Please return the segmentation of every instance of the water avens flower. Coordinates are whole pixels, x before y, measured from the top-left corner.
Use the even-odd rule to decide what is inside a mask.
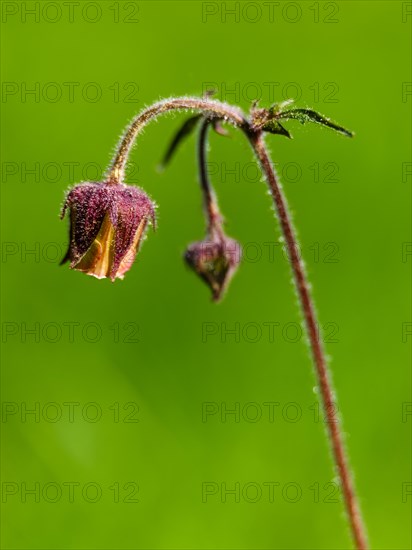
[[[61,218],[65,217],[66,210],[70,209],[70,240],[68,250],[61,263],[70,262],[70,268],[81,271],[100,279],[109,278],[113,281],[117,278],[123,279],[125,273],[131,268],[149,222],[155,223],[154,204],[146,194],[140,188],[109,182],[89,182],[76,185],[67,195],[61,214]]]
[[[367,536],[343,438],[340,416],[336,414],[336,396],[330,376],[324,344],[318,330],[319,324],[303,260],[298,253],[298,239],[290,216],[288,204],[265,142],[265,135],[269,133],[290,138],[291,134],[282,124],[289,121],[297,121],[303,124],[314,123],[328,128],[350,138],[352,133],[319,113],[307,108],[293,108],[290,101],[272,104],[269,108],[259,109],[255,103],[249,114],[244,114],[239,108],[214,100],[207,94],[204,98],[190,97],[168,98],[147,107],[132,120],[120,142],[109,171],[108,181],[103,183],[87,183],[76,186],[68,195],[62,214],[69,208],[71,217],[70,246],[64,261],[70,260],[72,267],[99,278],[122,278],[133,262],[148,222],[154,219],[154,205],[143,191],[123,184],[128,157],[136,138],[147,124],[161,115],[173,110],[192,111],[196,113],[178,132],[165,157],[164,164],[168,162],[179,143],[201,122],[198,146],[200,179],[207,222],[206,239],[190,246],[186,254],[187,261],[210,286],[216,299],[220,297],[240,259],[240,249],[223,233],[223,222],[213,190],[208,179],[206,156],[208,127],[222,133],[221,123],[230,124],[242,132],[248,140],[267,183],[272,198],[287,252],[311,350],[324,418],[331,444],[332,453],[355,546],[359,550],[366,550],[368,546]]]
[[[241,248],[238,242],[223,235],[208,236],[205,240],[191,244],[186,251],[185,255],[185,259],[188,264],[208,285],[211,288],[213,300],[217,301],[221,298],[241,259]]]

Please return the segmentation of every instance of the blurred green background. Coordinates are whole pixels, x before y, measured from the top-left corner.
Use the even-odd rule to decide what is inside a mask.
[[[57,218],[68,185],[102,177],[120,133],[134,114],[157,99],[174,95],[200,94],[210,82],[219,88],[217,97],[247,109],[256,97],[262,106],[294,96],[297,106],[310,106],[357,132],[353,141],[317,127],[288,123],[295,140],[269,135],[267,140],[293,211],[327,343],[351,460],[373,549],[411,549],[410,362],[410,103],[410,2],[118,2],[69,2],[2,2],[1,110],[2,164],[2,547],[13,549],[183,549],[346,549],[351,547],[322,420],[317,413],[315,382],[307,346],[298,328],[301,321],[270,201],[245,138],[231,129],[231,140],[211,135],[210,167],[230,235],[244,244],[244,260],[222,304],[211,304],[208,289],[183,265],[182,254],[189,243],[204,236],[194,137],[187,141],[164,174],[155,170],[170,138],[185,114],[171,115],[148,127],[132,154],[129,181],[142,186],[158,204],[158,232],[151,232],[135,264],[123,282],[100,281],[58,265],[67,244],[67,222]]]

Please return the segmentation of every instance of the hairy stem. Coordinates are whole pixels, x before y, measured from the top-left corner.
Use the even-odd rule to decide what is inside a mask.
[[[200,129],[198,143],[198,152],[199,168],[200,182],[204,199],[204,204],[208,221],[208,229],[210,233],[215,232],[221,235],[222,231],[221,230],[222,218],[214,191],[209,180],[207,166],[207,139],[209,128],[212,123],[209,119],[205,118],[202,122]]]
[[[130,149],[137,135],[148,122],[160,114],[173,110],[192,110],[202,112],[207,118],[202,127],[199,145],[199,157],[201,168],[201,181],[208,207],[211,203],[210,187],[207,177],[205,158],[207,130],[207,123],[214,119],[222,119],[241,129],[247,137],[256,155],[271,191],[282,232],[287,248],[298,296],[304,316],[307,333],[315,367],[315,371],[332,448],[332,454],[342,489],[345,506],[349,520],[351,531],[357,550],[366,550],[368,545],[366,534],[343,441],[340,418],[334,413],[335,398],[325,354],[317,329],[318,325],[313,299],[310,294],[309,285],[302,261],[298,253],[298,240],[289,214],[287,201],[272,165],[262,137],[262,132],[255,129],[240,110],[223,103],[206,99],[183,97],[161,101],[146,109],[133,120],[120,143],[109,174],[109,182],[118,183],[123,181],[125,167]]]
[[[188,97],[173,98],[156,103],[145,110],[134,119],[126,131],[120,143],[109,174],[109,181],[113,183],[118,183],[123,180],[125,168],[129,151],[137,136],[146,124],[160,114],[173,110],[192,110],[204,112],[214,118],[220,118],[226,120],[235,126],[246,128],[248,124],[241,111],[223,103],[212,100]]]
[[[262,170],[267,180],[274,202],[289,256],[297,292],[302,309],[314,362],[327,428],[331,442],[334,461],[340,480],[345,504],[350,523],[352,535],[359,550],[367,550],[367,539],[355,491],[354,484],[343,442],[340,418],[335,412],[335,406],[334,393],[329,373],[325,354],[317,328],[318,324],[313,299],[310,294],[309,286],[303,263],[298,253],[298,242],[288,210],[287,202],[265,147],[262,136],[260,133],[248,136],[255,151]]]

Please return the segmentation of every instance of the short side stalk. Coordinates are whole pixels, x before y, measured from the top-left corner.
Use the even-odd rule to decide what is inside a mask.
[[[199,172],[200,182],[204,199],[204,205],[208,222],[208,229],[210,233],[217,232],[222,236],[222,217],[220,212],[215,194],[209,180],[207,165],[207,136],[211,122],[211,121],[206,118],[202,123],[200,128],[198,144]]]

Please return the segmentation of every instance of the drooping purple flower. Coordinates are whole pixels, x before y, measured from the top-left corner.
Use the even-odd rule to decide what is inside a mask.
[[[70,241],[68,250],[61,263],[70,262],[70,267],[98,278],[109,278],[113,281],[117,278],[122,279],[131,266],[134,260],[146,228],[149,222],[155,225],[155,207],[152,201],[141,189],[123,184],[113,184],[109,182],[87,182],[75,186],[67,195],[61,214],[63,219],[68,208],[70,212]]]
[[[212,291],[212,297],[214,301],[219,301],[223,294],[229,282],[236,270],[241,260],[241,248],[239,243],[221,233],[217,233],[213,231],[205,240],[191,244],[186,251],[185,255],[185,259],[188,264],[208,285]]]

